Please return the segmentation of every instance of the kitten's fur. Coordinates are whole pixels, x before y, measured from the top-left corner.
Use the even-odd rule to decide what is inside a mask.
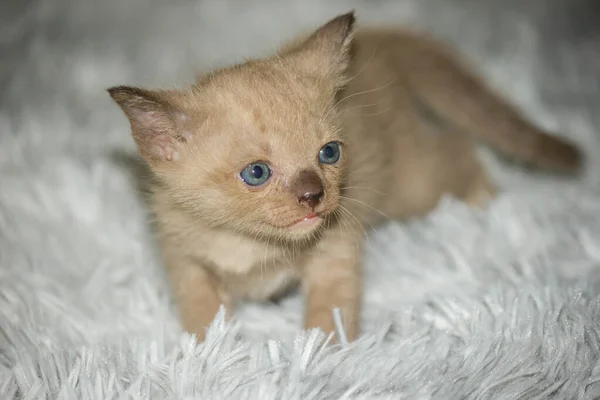
[[[582,162],[578,148],[533,126],[512,106],[503,101],[470,72],[450,52],[428,37],[394,30],[362,30],[355,33],[353,12],[335,18],[307,37],[289,44],[272,57],[253,60],[201,76],[189,90],[149,90],[119,86],[108,90],[129,119],[137,148],[157,177],[151,201],[162,253],[184,328],[202,339],[220,304],[230,307],[235,300],[264,300],[280,294],[300,279],[306,298],[305,327],[319,327],[328,332],[333,331],[332,307],[341,308],[347,337],[351,340],[358,335],[361,294],[361,250],[365,229],[389,218],[419,217],[433,208],[445,192],[480,207],[496,193],[474,153],[472,141],[476,138],[523,162],[561,172],[578,172]],[[312,228],[291,230],[287,227],[312,211],[310,204],[300,201],[298,196],[322,184],[324,195],[314,210],[323,218]],[[273,175],[263,186],[249,187],[240,180],[240,171],[254,161],[263,161],[272,167]],[[333,165],[319,164],[317,155],[322,145],[332,141],[342,141],[341,161]]]

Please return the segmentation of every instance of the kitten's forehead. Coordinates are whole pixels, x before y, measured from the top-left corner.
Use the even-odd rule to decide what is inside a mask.
[[[318,92],[319,88],[310,81],[285,69],[277,68],[251,68],[253,69],[236,71],[222,76],[211,85],[209,97],[212,103],[211,118],[217,120],[219,125],[240,135],[242,140],[260,142],[263,146],[277,145],[280,140],[294,140],[298,141],[322,139],[328,135],[325,118],[329,102],[325,100],[323,94]]]
[[[322,92],[320,84],[314,78],[298,72],[285,63],[274,60],[249,62],[232,69],[222,70],[210,79],[209,89],[212,97],[223,106],[235,106],[239,109],[249,111],[257,107],[280,114],[291,109],[301,112],[317,110],[326,106],[330,96]]]

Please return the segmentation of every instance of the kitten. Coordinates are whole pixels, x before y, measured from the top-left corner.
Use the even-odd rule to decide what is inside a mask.
[[[445,192],[477,208],[486,204],[497,192],[473,151],[473,139],[479,139],[511,157],[550,170],[575,174],[582,165],[582,155],[575,146],[535,127],[512,106],[494,94],[449,51],[429,37],[395,30],[355,30],[353,12],[334,18],[307,37],[291,42],[271,57],[252,60],[199,77],[197,83],[186,90],[151,90],[122,86],[107,90],[128,117],[137,149],[156,177],[150,205],[157,220],[157,235],[184,329],[203,340],[206,328],[222,303],[229,309],[239,300],[267,300],[300,281],[306,297],[304,327],[318,327],[329,333],[334,330],[332,307],[340,308],[348,341],[358,337],[361,296],[361,254],[365,229],[390,218],[399,219],[422,216],[434,207]]]

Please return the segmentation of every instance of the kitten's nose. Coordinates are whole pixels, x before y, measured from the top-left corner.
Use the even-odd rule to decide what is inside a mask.
[[[313,192],[305,193],[302,197],[298,197],[298,201],[302,204],[303,204],[312,209],[314,209],[319,203],[323,195],[322,191],[318,192]]]
[[[314,209],[320,202],[324,194],[322,183],[318,175],[313,170],[305,170],[300,172],[293,185],[293,190],[298,200],[298,202],[312,209]]]

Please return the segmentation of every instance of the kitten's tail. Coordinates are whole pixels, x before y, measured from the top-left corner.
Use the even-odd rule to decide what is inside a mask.
[[[477,137],[506,155],[517,159],[536,167],[563,173],[578,173],[583,165],[584,158],[580,149],[569,141],[542,131],[531,123],[512,105],[498,96],[478,78],[449,53],[435,54],[426,54],[430,60],[410,78],[410,85],[426,103],[438,114],[462,129]]]

